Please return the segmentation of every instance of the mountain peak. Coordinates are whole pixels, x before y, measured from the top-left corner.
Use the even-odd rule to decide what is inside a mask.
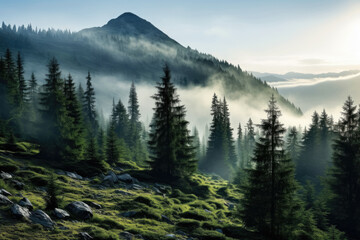
[[[145,20],[130,12],[125,12],[118,17],[110,20],[107,24],[101,28],[115,34],[128,35],[136,36],[136,37],[140,36],[145,37],[149,39],[159,41],[159,40],[164,41],[173,41],[164,33],[149,22]]]

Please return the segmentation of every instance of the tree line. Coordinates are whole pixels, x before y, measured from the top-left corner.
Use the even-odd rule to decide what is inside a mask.
[[[360,113],[349,96],[343,107],[342,118],[336,123],[323,111],[320,116],[315,111],[310,127],[302,132],[292,126],[287,132],[280,120],[281,113],[274,95],[270,99],[265,117],[256,130],[250,118],[246,125],[245,132],[239,123],[236,142],[233,136],[233,129],[230,123],[230,113],[226,98],[220,99],[215,93],[212,99],[211,110],[212,120],[205,150],[201,145],[196,128],[191,135],[186,117],[186,107],[182,105],[176,88],[171,80],[171,72],[168,66],[164,67],[162,76],[156,87],[156,92],[152,97],[155,101],[154,112],[149,131],[146,132],[140,120],[139,104],[134,83],[130,87],[129,100],[127,110],[121,100],[113,101],[112,113],[106,126],[100,125],[91,73],[87,73],[85,90],[80,84],[76,89],[72,76],[62,77],[59,65],[55,58],[50,60],[44,84],[38,86],[35,75],[31,74],[31,79],[25,81],[23,63],[20,53],[14,62],[11,51],[7,50],[4,56],[0,58],[0,96],[3,106],[0,113],[1,121],[0,135],[6,138],[9,145],[14,144],[16,138],[26,139],[41,144],[40,156],[66,169],[74,169],[87,175],[97,174],[126,161],[133,161],[148,167],[155,178],[165,181],[188,179],[199,170],[208,173],[214,173],[233,181],[243,193],[238,213],[245,226],[256,230],[272,239],[344,239],[343,230],[351,239],[359,235],[360,197]],[[324,181],[318,180],[321,175]]]

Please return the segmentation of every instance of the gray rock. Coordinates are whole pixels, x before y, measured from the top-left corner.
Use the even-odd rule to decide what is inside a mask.
[[[227,202],[226,201],[225,206],[227,206],[229,210],[233,210],[235,208],[235,204],[231,202]]]
[[[78,219],[82,220],[86,220],[92,218],[93,214],[91,208],[85,203],[80,201],[76,201],[67,205],[65,208],[70,214],[72,216]]]
[[[103,207],[101,205],[91,201],[85,201],[83,202],[89,205],[89,206],[94,208],[96,209],[100,209]]]
[[[0,195],[1,194],[5,196],[12,196],[12,194],[4,189],[1,189],[0,191]]]
[[[82,232],[78,234],[80,235],[79,236],[81,240],[90,240],[94,238],[92,237],[86,232]]]
[[[109,175],[108,175],[104,177],[103,182],[104,185],[114,186],[114,184],[113,177]]]
[[[5,196],[1,194],[0,195],[0,205],[10,205],[14,203]]]
[[[214,230],[220,233],[223,234],[223,233],[222,229],[216,229]]]
[[[140,234],[136,234],[135,236],[135,240],[136,239],[144,240],[143,236]]]
[[[60,219],[62,219],[70,217],[69,213],[66,211],[62,209],[56,208],[55,208],[53,212],[55,216],[56,217]]]
[[[115,190],[114,193],[120,194],[126,196],[131,196],[135,194],[132,194],[132,193],[121,190]]]
[[[136,190],[142,190],[145,188],[140,185],[136,184],[131,184],[131,187],[130,185],[129,189]]]
[[[0,176],[1,178],[5,180],[13,178],[12,177],[12,175],[8,173],[1,171]]]
[[[166,234],[165,237],[170,238],[176,239],[174,238],[176,238],[175,234]]]
[[[137,214],[137,212],[135,211],[127,211],[129,212],[125,212],[121,213],[121,216],[129,218]]]
[[[130,240],[134,239],[134,235],[128,232],[124,231],[125,232],[122,232],[119,234],[120,238],[126,240]]]
[[[61,175],[66,175],[64,171],[60,170],[58,170],[57,169],[56,174]]]
[[[32,212],[30,216],[30,219],[33,223],[40,224],[45,227],[49,228],[53,228],[55,224],[52,220],[46,213],[41,210],[37,210],[33,212]]]
[[[186,235],[188,234],[180,230],[177,230],[175,233],[175,234],[184,236],[188,236]]]
[[[65,173],[68,177],[79,180],[83,180],[83,177],[76,173],[71,172],[67,172],[67,170]]]
[[[30,211],[33,210],[33,206],[29,199],[28,200],[25,196],[24,198],[20,200],[19,205],[26,208],[30,210]]]
[[[154,187],[152,187],[152,190],[156,193],[154,194],[162,195],[163,194],[158,188]]]
[[[207,209],[205,209],[203,210],[207,213],[211,213],[213,212]]]
[[[19,181],[13,179],[12,181],[11,179],[11,184],[16,188],[14,189],[20,190],[24,189],[25,185],[25,184]]]
[[[11,208],[11,212],[14,213],[12,214],[19,218],[24,218],[26,219],[30,217],[30,211],[26,208],[24,208],[17,204],[13,204]]]
[[[126,173],[124,174],[122,174],[117,176],[118,180],[122,181],[123,182],[129,183],[133,183],[133,179],[131,175]]]
[[[108,177],[109,175],[112,179],[115,184],[118,180],[118,177],[116,175],[113,171],[109,171],[108,173]]]
[[[172,225],[174,225],[174,224],[167,216],[163,215],[161,215],[161,219],[162,221]]]

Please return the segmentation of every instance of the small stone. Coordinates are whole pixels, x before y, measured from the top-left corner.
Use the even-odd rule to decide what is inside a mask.
[[[170,238],[176,238],[175,234],[166,234],[165,237]]]
[[[132,193],[121,190],[115,190],[114,193],[121,194],[121,195],[130,196],[135,195],[133,194]]]
[[[216,229],[214,230],[220,233],[223,234],[223,233],[222,229]]]
[[[12,194],[4,189],[1,189],[0,191],[0,195],[1,194],[5,196],[12,196]]]
[[[78,234],[80,235],[79,236],[81,240],[90,240],[94,238],[92,237],[86,232],[82,232]]]
[[[34,209],[33,208],[33,206],[29,199],[28,200],[25,196],[24,198],[20,200],[19,205],[23,207],[28,208],[30,210]]]
[[[50,228],[54,228],[52,227],[56,224],[52,220],[46,213],[41,210],[37,210],[33,212],[32,212],[30,216],[30,219],[33,223],[40,224],[45,227]]]
[[[94,208],[96,209],[100,209],[103,207],[101,205],[91,201],[85,201],[83,202],[89,205],[89,206]]]
[[[76,201],[67,205],[65,208],[72,216],[81,220],[86,220],[92,218],[93,214],[91,208],[85,203],[80,201]]]
[[[128,240],[132,240],[134,237],[134,235],[128,232],[124,231],[125,232],[121,232],[119,235],[121,239]]]
[[[83,177],[76,173],[70,172],[65,172],[66,175],[71,178],[79,180],[83,180]]]
[[[175,234],[185,236],[186,236],[188,235],[184,232],[180,230],[177,230],[175,233]]]
[[[0,205],[10,205],[14,203],[5,196],[1,194],[0,195]]]
[[[131,175],[126,173],[124,174],[122,174],[117,176],[118,180],[123,181],[121,182],[132,183],[133,181],[133,179]]]
[[[12,175],[8,173],[1,171],[0,175],[2,179],[7,180],[7,179],[11,179],[12,177]]]
[[[54,210],[54,214],[57,218],[62,219],[70,217],[69,213],[66,211],[62,209],[56,208]]]
[[[14,180],[11,180],[12,185],[14,185],[14,187],[18,190],[22,190],[23,188],[24,190],[25,184],[19,181],[12,179]]]
[[[17,204],[13,204],[11,208],[11,212],[14,213],[12,214],[19,218],[24,218],[26,219],[30,217],[30,211],[26,208],[24,208]]]

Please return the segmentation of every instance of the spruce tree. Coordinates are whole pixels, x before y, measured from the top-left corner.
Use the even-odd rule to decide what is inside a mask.
[[[114,110],[113,117],[116,118],[115,129],[115,131],[119,139],[120,138],[126,140],[128,140],[127,139],[129,135],[129,116],[127,112],[125,107],[122,102],[120,98]]]
[[[342,117],[340,121],[338,136],[333,145],[334,150],[333,157],[333,166],[330,171],[328,178],[328,182],[332,195],[330,202],[331,210],[331,218],[340,230],[344,231],[352,237],[358,237],[360,234],[360,204],[360,160],[359,156],[360,152],[360,144],[358,126],[359,116],[357,115],[356,108],[351,97],[348,97],[343,106]]]
[[[58,207],[59,199],[58,201],[59,188],[57,184],[56,183],[56,177],[53,175],[55,174],[51,174],[48,184],[45,198],[46,204],[46,210],[53,210]]]
[[[301,146],[299,136],[299,134],[296,128],[297,127],[292,127],[291,129],[290,127],[289,133],[287,137],[286,147],[286,151],[289,155],[291,159],[295,162],[296,162],[299,156],[301,150]]]
[[[238,162],[238,166],[241,166],[239,167],[244,168],[244,149],[243,134],[241,125],[240,122],[238,126],[237,139],[237,146]]]
[[[68,123],[69,120],[67,114],[65,105],[66,101],[63,91],[64,83],[61,78],[61,74],[58,62],[54,57],[48,64],[48,72],[46,75],[45,83],[42,88],[40,102],[41,106],[42,120],[40,124],[45,134],[43,135],[40,133],[39,137],[41,141],[42,154],[53,158],[53,160],[63,157],[64,151],[66,148],[66,139],[70,137],[71,133],[71,129]]]
[[[97,136],[96,135],[98,128],[97,116],[95,104],[95,93],[91,80],[92,80],[90,72],[88,72],[88,74],[86,78],[87,82],[86,83],[86,89],[84,93],[84,103],[83,105],[85,122],[88,127],[88,131],[91,137]]]
[[[19,104],[19,105],[22,109],[23,105],[28,101],[27,93],[28,95],[28,89],[24,76],[24,70],[23,61],[19,52],[17,56],[16,67],[16,76],[18,84]]]
[[[261,135],[256,145],[252,160],[254,167],[253,169],[247,169],[247,184],[243,187],[244,197],[241,201],[242,208],[241,212],[243,220],[246,226],[253,227],[262,233],[269,236],[273,239],[289,239],[290,234],[292,227],[292,214],[296,184],[294,178],[294,168],[290,158],[288,159],[282,148],[283,144],[283,134],[285,130],[283,126],[279,121],[281,113],[276,104],[274,96],[272,96],[269,102],[268,110],[266,110],[267,118],[262,120],[262,122],[259,126],[261,130]]]
[[[106,165],[103,159],[101,159],[98,153],[98,147],[96,143],[96,139],[93,137],[89,140],[85,153],[85,157],[84,159],[87,165],[87,167],[89,170],[88,174],[97,174],[105,171],[106,169]]]
[[[230,121],[230,116],[229,109],[227,103],[226,98],[224,97],[221,108],[222,108],[222,118],[223,124],[222,122],[223,128],[224,139],[223,141],[225,153],[225,162],[229,165],[230,169],[230,174],[232,174],[234,169],[236,168],[237,161],[237,157],[235,151],[235,144],[232,133],[233,129],[231,128]]]
[[[164,74],[157,86],[157,92],[153,97],[155,100],[154,117],[154,121],[151,126],[152,130],[150,134],[149,147],[152,153],[148,162],[154,173],[160,178],[168,180],[182,178],[186,178],[192,175],[196,170],[197,162],[194,156],[194,150],[191,144],[192,140],[188,128],[187,130],[188,123],[185,119],[185,107],[180,104],[180,100],[176,92],[176,89],[171,81],[170,70],[167,65],[163,68]]]
[[[67,159],[71,159],[71,161],[81,160],[82,158],[84,147],[85,142],[84,141],[84,129],[82,115],[81,110],[81,106],[77,98],[76,93],[75,85],[73,81],[72,76],[69,74],[67,79],[65,80],[64,89],[66,108],[68,119],[69,120],[67,123],[69,127],[71,132],[71,136],[67,140],[67,144],[69,147],[67,150]]]
[[[117,137],[115,133],[115,127],[113,122],[111,122],[107,133],[106,144],[106,155],[107,163],[111,165],[116,165],[114,164],[118,163],[120,157],[119,144]]]
[[[38,86],[36,78],[34,73],[32,73],[29,82],[29,93],[28,91],[29,97],[29,101],[31,105],[36,106],[37,102]]]
[[[244,142],[244,164],[245,168],[251,168],[251,158],[252,158],[255,145],[255,130],[253,124],[253,122],[251,118],[249,118],[249,119],[246,126],[247,128],[246,137],[245,135]]]
[[[193,137],[192,146],[194,147],[195,151],[195,155],[197,160],[200,161],[201,157],[202,159],[201,150],[201,145],[199,135],[199,133],[196,127],[194,127],[193,130]]]

